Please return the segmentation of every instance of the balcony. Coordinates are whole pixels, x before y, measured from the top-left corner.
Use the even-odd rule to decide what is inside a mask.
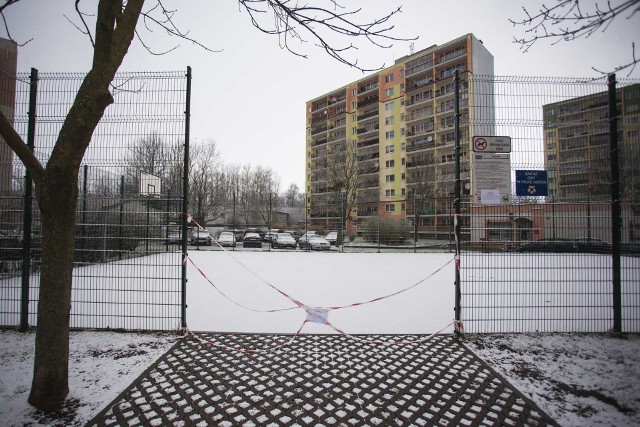
[[[377,108],[375,110],[371,110],[366,112],[361,115],[358,115],[357,118],[358,121],[364,120],[370,118],[379,116],[379,112]]]
[[[374,96],[365,98],[364,100],[360,101],[358,101],[357,106],[357,108],[361,108],[371,104],[376,103],[380,100],[379,99],[378,95],[376,95]]]
[[[364,154],[360,155],[357,157],[357,161],[360,163],[372,160],[375,160],[379,158],[379,153],[376,151],[369,154]]]
[[[433,79],[429,77],[423,79],[417,80],[413,82],[407,82],[405,89],[407,93],[421,88],[430,84],[433,83]]]
[[[332,134],[329,138],[329,142],[332,142],[344,139],[346,138],[346,132],[344,131],[340,132],[338,132],[334,134]]]
[[[430,107],[423,110],[415,111],[414,113],[410,114],[407,115],[406,122],[408,124],[412,122],[429,118],[433,117],[433,109],[434,108]]]
[[[327,138],[319,138],[313,141],[312,142],[311,147],[313,147],[324,144],[328,142]]]
[[[342,94],[342,95],[335,97],[331,97],[328,102],[328,105],[331,105],[342,102],[346,100],[346,95]]]
[[[429,136],[429,137],[419,139],[413,142],[406,147],[406,151],[409,152],[426,149],[433,148],[435,147],[435,141],[433,137]]]
[[[367,126],[362,128],[358,128],[357,131],[357,133],[359,136],[367,133],[372,132],[379,130],[379,125],[380,124],[376,123],[372,126]]]
[[[422,64],[408,68],[405,71],[405,78],[419,73],[432,68],[434,64],[433,60],[430,60]]]
[[[311,135],[315,135],[322,132],[326,132],[328,128],[327,125],[323,125],[312,129],[311,134]]]
[[[359,149],[362,148],[367,147],[378,144],[379,142],[379,137],[376,136],[376,137],[365,139],[364,141],[358,142],[357,146]]]
[[[411,130],[407,130],[405,134],[407,138],[411,138],[416,137],[430,133],[434,131],[434,124],[432,123],[428,123],[421,126],[412,127]]]
[[[422,96],[418,95],[419,96],[407,96],[405,106],[407,107],[421,105],[433,100],[433,96],[430,90],[426,92],[428,93],[428,95],[422,94]]]
[[[371,82],[365,85],[361,86],[358,90],[358,95],[359,95],[372,91],[377,90],[379,86],[377,79],[375,82]]]
[[[467,52],[466,49],[460,49],[444,55],[438,58],[436,58],[435,64],[439,65],[460,57],[465,56]]]

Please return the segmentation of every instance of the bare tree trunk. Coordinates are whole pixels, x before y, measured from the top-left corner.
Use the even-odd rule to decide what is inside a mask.
[[[71,290],[76,221],[76,208],[78,193],[77,174],[72,171],[58,170],[53,173],[47,173],[39,191],[39,203],[42,214],[42,230],[43,234],[42,263],[38,308],[34,366],[34,372],[29,403],[46,412],[59,408],[68,393],[69,321],[71,305]]]

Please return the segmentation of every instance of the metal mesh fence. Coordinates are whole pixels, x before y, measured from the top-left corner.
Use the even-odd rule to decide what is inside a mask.
[[[511,154],[486,154],[473,149],[471,137],[462,141],[470,149],[462,167],[470,169],[474,182],[473,197],[467,196],[463,201],[461,218],[461,264],[462,318],[466,330],[472,332],[495,332],[568,331],[603,332],[613,328],[612,212],[609,119],[606,80],[471,76],[469,80],[469,114],[468,125],[472,135],[497,135],[511,137]],[[640,174],[637,167],[640,154],[639,122],[640,86],[637,81],[618,81],[617,89],[618,141],[620,153],[621,259],[622,331],[640,331],[640,236],[638,229],[640,222]],[[546,171],[548,195],[542,196],[535,192],[541,188],[533,181],[527,182],[526,171]],[[491,114],[482,110],[495,111],[495,120],[487,119]],[[505,161],[508,174],[502,172]]]
[[[115,101],[106,111],[94,134],[80,171],[71,319],[71,328],[171,329],[179,327],[181,312],[181,255],[178,245],[168,240],[169,233],[180,227],[182,219],[182,181],[185,126],[186,76],[184,72],[119,73],[111,86]],[[23,229],[25,198],[25,169],[16,157],[9,155],[2,158],[2,167],[11,171],[11,181],[0,194],[2,242],[0,247],[2,295],[0,313],[0,325],[13,326],[19,324],[21,292],[23,280],[29,281],[28,324],[36,325],[41,238],[37,205],[33,199],[30,258],[31,268],[23,274]],[[85,75],[45,73],[38,75],[34,153],[44,165],[56,141],[57,135]],[[17,131],[26,139],[29,110],[29,75],[19,73],[15,93],[15,110],[11,116]]]

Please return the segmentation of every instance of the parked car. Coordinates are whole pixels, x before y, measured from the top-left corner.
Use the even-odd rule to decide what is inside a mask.
[[[287,233],[291,235],[296,241],[299,239],[300,235],[296,230],[285,230],[285,233]]]
[[[263,235],[262,240],[265,242],[271,242],[272,238],[275,233],[271,233],[270,230]]]
[[[244,230],[234,229],[233,232],[234,233],[236,242],[241,242],[243,239],[245,232]]]
[[[263,239],[265,241],[271,242],[279,232],[283,232],[282,230],[278,229],[272,229],[265,233]]]
[[[303,239],[307,240],[307,237],[313,235],[317,235],[317,232],[315,231],[307,231],[299,237],[298,240]]]
[[[612,245],[609,243],[596,238],[579,238],[574,241],[575,247],[576,252],[597,253],[611,253],[612,249]]]
[[[298,243],[301,249],[324,250],[329,250],[331,245],[326,239],[318,235],[305,235],[301,237]]]
[[[334,246],[338,244],[338,231],[329,231],[325,237],[325,239],[333,246]]]
[[[296,240],[288,233],[277,233],[271,241],[271,248],[291,248],[295,249],[297,244]]]
[[[191,238],[191,245],[205,245],[212,246],[213,239],[208,230],[204,229],[197,229],[192,232]]]
[[[575,242],[568,239],[551,239],[542,239],[521,244],[518,248],[518,252],[553,252],[557,253],[568,252],[575,252],[576,250]]]
[[[168,244],[180,244],[182,241],[182,234],[180,230],[170,230],[167,235],[166,242]]]
[[[235,247],[236,245],[235,233],[228,231],[225,232],[221,232],[219,236],[218,237],[218,244],[223,247]]]
[[[257,248],[261,248],[262,246],[262,238],[258,233],[250,232],[244,235],[243,241],[242,243],[244,248],[253,247]]]

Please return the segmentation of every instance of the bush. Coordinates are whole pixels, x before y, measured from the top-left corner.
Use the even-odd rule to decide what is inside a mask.
[[[378,236],[381,244],[394,245],[409,243],[412,229],[412,225],[407,220],[389,219],[388,218],[379,220],[375,219],[368,220],[362,224],[359,228],[366,242],[378,243]]]

